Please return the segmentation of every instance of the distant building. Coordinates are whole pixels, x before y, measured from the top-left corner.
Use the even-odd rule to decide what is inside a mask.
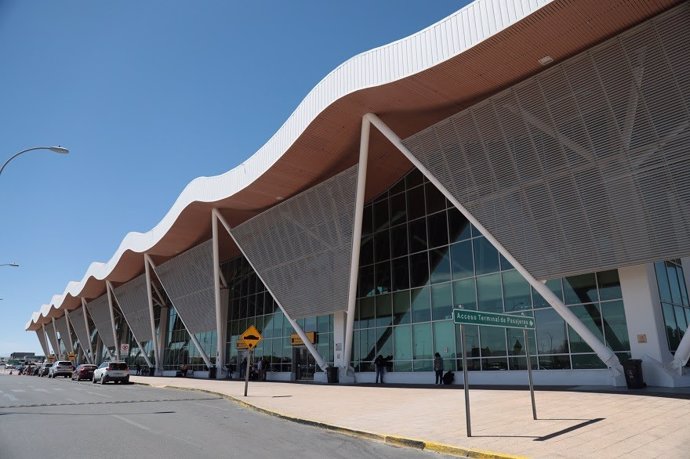
[[[24,360],[28,359],[33,360],[36,358],[35,353],[31,352],[15,352],[10,355],[10,359],[17,360]]]

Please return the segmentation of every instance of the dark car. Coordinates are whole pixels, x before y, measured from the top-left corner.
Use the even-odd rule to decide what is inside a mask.
[[[98,366],[91,364],[80,364],[72,374],[72,380],[76,380],[79,381],[83,379],[86,380],[91,380],[93,376],[94,371]]]

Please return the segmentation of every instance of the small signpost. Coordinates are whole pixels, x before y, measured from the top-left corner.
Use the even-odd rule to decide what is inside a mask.
[[[262,339],[262,336],[255,326],[251,325],[242,333],[237,342],[237,349],[244,348],[248,350],[247,362],[245,372],[245,381],[244,396],[247,397],[248,384],[250,371],[250,367],[254,348],[255,348]]]
[[[454,309],[453,312],[454,323],[460,325],[460,334],[462,350],[463,373],[465,400],[465,407],[467,436],[471,438],[471,424],[469,390],[468,375],[466,359],[466,347],[464,333],[464,325],[472,325],[522,329],[524,337],[530,394],[531,398],[533,419],[537,420],[536,408],[533,385],[531,365],[531,360],[529,352],[528,334],[527,330],[533,330],[535,327],[535,322],[533,317],[494,313],[463,309]]]
[[[125,343],[121,343],[120,346],[120,354],[125,356],[129,354],[129,350],[130,348],[129,344]]]

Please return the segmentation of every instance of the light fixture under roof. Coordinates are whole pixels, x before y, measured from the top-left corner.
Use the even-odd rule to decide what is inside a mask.
[[[550,64],[554,61],[552,57],[547,55],[539,59],[538,62],[543,66],[549,65]]]

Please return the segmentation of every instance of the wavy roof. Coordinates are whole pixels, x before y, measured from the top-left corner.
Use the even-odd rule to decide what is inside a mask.
[[[54,295],[49,304],[43,305],[26,325],[27,330],[34,330],[49,319],[81,305],[80,297],[91,299],[104,294],[106,280],[119,283],[128,281],[143,271],[143,254],[148,254],[158,261],[163,261],[210,237],[210,210],[215,207],[234,225],[356,163],[361,117],[368,112],[375,112],[402,137],[408,136],[541,69],[539,58],[549,55],[555,63],[677,4],[679,0],[624,0],[616,3],[591,0],[508,0],[501,2],[478,0],[459,11],[413,35],[353,57],[334,69],[314,87],[280,128],[258,151],[243,163],[222,175],[197,178],[188,184],[159,223],[147,233],[132,232],[126,235],[109,261],[91,263],[81,280],[69,282],[61,295]],[[367,194],[371,197],[384,190],[412,166],[380,138],[372,134]]]

